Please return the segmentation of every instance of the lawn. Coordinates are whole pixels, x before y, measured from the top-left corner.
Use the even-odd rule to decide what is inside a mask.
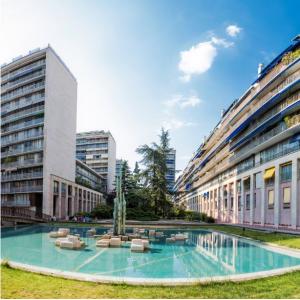
[[[237,283],[232,282],[214,283],[189,286],[178,286],[172,287],[154,286],[139,286],[104,284],[91,283],[52,277],[27,272],[10,268],[6,266],[2,266],[1,272],[2,298],[291,298],[300,299],[300,271],[274,277]]]
[[[101,284],[51,277],[13,269],[3,265],[1,268],[1,274],[2,298],[293,298],[300,299],[300,271],[295,272],[273,277],[241,282],[230,282],[201,284],[189,286],[175,286],[171,287],[155,286],[133,286],[122,284]],[[244,231],[240,228],[231,226],[217,225],[198,226],[197,228],[213,229],[254,239],[283,246],[295,248],[300,248],[300,237],[293,235],[274,233],[268,233],[260,231],[247,229]],[[86,223],[85,226],[91,226]]]
[[[203,228],[212,229],[225,232],[225,233],[234,234],[245,237],[250,238],[264,242],[268,243],[272,243],[277,245],[282,246],[293,248],[300,249],[300,236],[298,235],[294,235],[272,232],[266,232],[257,230],[249,229],[245,229],[245,231],[243,231],[243,229],[239,227],[223,225],[219,225],[205,226],[204,224]]]

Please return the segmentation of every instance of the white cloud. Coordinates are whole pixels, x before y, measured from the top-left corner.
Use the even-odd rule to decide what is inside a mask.
[[[173,107],[177,106],[181,108],[182,109],[189,107],[195,107],[199,105],[202,101],[200,98],[195,95],[193,95],[186,97],[182,95],[178,94],[180,95],[175,95],[169,100],[165,102],[165,105],[168,107]]]
[[[224,46],[222,47],[228,48],[234,45],[234,43],[232,42],[230,42],[224,39],[213,37],[212,36],[211,41],[214,45]]]
[[[180,129],[184,127],[190,127],[195,126],[198,124],[193,122],[188,122],[184,121],[174,118],[173,118],[169,120],[165,120],[163,123],[163,127],[167,130],[174,129],[172,130]]]
[[[227,40],[214,37],[212,37],[209,41],[201,42],[194,46],[193,46],[188,50],[182,51],[180,54],[180,61],[178,65],[179,70],[183,72],[183,76],[180,78],[185,82],[190,81],[192,75],[204,73],[210,69],[217,54],[217,46],[221,46],[227,48],[232,46],[235,44],[232,42],[228,42]]]
[[[235,37],[241,32],[242,28],[237,26],[238,25],[229,25],[228,27],[227,25],[226,31],[229,36],[234,37]]]

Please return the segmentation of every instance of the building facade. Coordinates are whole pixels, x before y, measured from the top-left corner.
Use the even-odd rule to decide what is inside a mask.
[[[170,149],[169,153],[168,153],[166,158],[167,172],[166,174],[167,186],[168,191],[172,192],[174,188],[175,182],[176,163],[176,150],[174,149]]]
[[[43,214],[54,215],[53,180],[53,175],[69,182],[75,182],[75,170],[76,118],[77,96],[77,82],[75,78],[60,58],[50,46],[44,49],[31,51],[28,55],[15,58],[12,62],[1,66],[1,191],[1,205],[18,206],[28,207],[38,214]]]
[[[120,175],[120,172],[124,162],[126,162],[122,159],[117,159],[116,162],[116,173],[115,171],[116,177],[119,173]]]
[[[300,54],[300,36],[293,40],[291,45],[281,53],[268,65],[264,69],[260,69],[257,79],[238,100],[234,101],[228,109],[224,112],[220,121],[208,137],[199,147],[178,179],[175,186],[176,194],[175,200],[190,210],[203,212],[213,217],[219,222],[278,228],[300,229]]]
[[[79,160],[76,159],[76,175],[75,182],[79,184],[84,185],[100,192],[103,194],[107,193],[106,192],[106,181],[103,177],[103,176],[99,174],[85,164]]]
[[[100,131],[90,131],[90,132],[77,133],[76,148],[76,158],[82,161],[92,169],[102,176],[106,180],[107,192],[113,191],[114,187],[115,176],[116,166],[116,144],[114,139],[110,132]]]

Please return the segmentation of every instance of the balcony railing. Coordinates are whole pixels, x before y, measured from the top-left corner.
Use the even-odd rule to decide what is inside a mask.
[[[1,141],[2,146],[4,146],[15,143],[23,142],[34,139],[38,138],[42,138],[43,137],[43,133],[41,132],[39,132],[35,134],[31,134],[26,136],[23,135],[15,138],[8,139],[4,139],[3,141]]]
[[[1,194],[18,193],[23,193],[38,192],[42,192],[43,190],[43,186],[41,185],[38,185],[34,186],[27,186],[15,187],[5,188],[5,187],[1,189]]]
[[[34,107],[23,110],[19,112],[2,118],[2,125],[8,122],[11,122],[18,119],[27,117],[37,113],[42,113],[44,110],[44,105],[41,105]]]
[[[287,126],[283,125],[280,125],[271,130],[259,137],[253,140],[249,145],[242,148],[238,151],[231,157],[230,158],[230,162],[232,162],[239,158],[250,151],[251,150],[261,144],[273,138],[277,135],[281,133],[286,130],[287,130]]]
[[[43,172],[34,172],[32,173],[15,174],[3,175],[1,176],[1,180],[2,182],[7,181],[23,180],[27,179],[31,179],[42,178],[43,176]]]
[[[6,101],[9,101],[20,96],[22,96],[28,93],[30,93],[34,92],[34,91],[45,87],[45,82],[43,81],[38,83],[37,83],[21,88],[18,89],[12,92],[9,92],[1,97],[2,99],[2,103]]]
[[[1,166],[1,168],[2,170],[7,169],[19,168],[31,166],[38,165],[43,163],[43,159],[28,159],[30,160],[20,161],[11,162],[3,163]]]
[[[36,147],[29,147],[21,149],[17,149],[4,152],[1,153],[2,158],[4,158],[10,156],[26,153],[30,152],[34,152],[43,151],[43,146],[40,146]]]
[[[7,207],[3,206],[2,208],[1,206],[1,216],[4,217],[13,217],[29,219],[34,220],[47,221],[51,220],[51,216],[41,213],[43,212],[33,211],[27,208],[21,207]]]
[[[19,85],[20,83],[25,84],[31,80],[33,79],[37,79],[40,77],[45,75],[45,70],[41,70],[41,71],[34,72],[34,73],[20,78],[12,82],[7,82],[6,84],[2,85],[2,93],[6,92],[6,91]]]
[[[44,121],[43,119],[39,118],[37,119],[33,119],[29,121],[23,122],[19,124],[14,125],[10,125],[6,127],[1,129],[2,131],[2,137],[4,133],[7,133],[18,130],[19,129],[25,129],[32,126],[39,125],[43,125]]]
[[[29,200],[27,201],[25,200],[21,201],[16,200],[12,201],[5,201],[1,202],[1,207],[30,207],[31,205]]]
[[[2,107],[1,112],[1,116],[2,116],[12,111],[13,111],[29,106],[37,103],[42,102],[45,100],[45,97],[38,97],[34,99],[29,101],[23,100],[25,101],[20,101],[18,105],[12,106],[11,106],[7,108],[6,109]]]
[[[45,63],[45,59],[44,59],[36,62],[23,67],[18,69],[19,70],[14,71],[2,76],[2,80],[3,82],[7,80],[22,74],[32,69],[36,68],[40,66],[46,65]]]

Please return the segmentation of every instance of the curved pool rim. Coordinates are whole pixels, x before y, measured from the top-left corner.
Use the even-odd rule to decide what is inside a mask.
[[[13,261],[1,259],[1,263],[7,263],[12,268],[39,274],[55,277],[73,280],[111,284],[145,285],[150,286],[160,286],[191,285],[216,282],[223,282],[227,281],[236,282],[252,280],[286,274],[296,271],[300,271],[300,265],[264,271],[253,272],[240,274],[218,276],[206,277],[184,278],[137,278],[131,277],[109,276],[67,271],[31,265]],[[221,230],[205,229],[203,231],[223,233],[227,235],[237,237],[242,240],[246,240],[248,243],[276,252],[299,258],[300,258],[300,250],[283,246],[278,246],[274,244],[262,242],[250,238],[223,232]]]

